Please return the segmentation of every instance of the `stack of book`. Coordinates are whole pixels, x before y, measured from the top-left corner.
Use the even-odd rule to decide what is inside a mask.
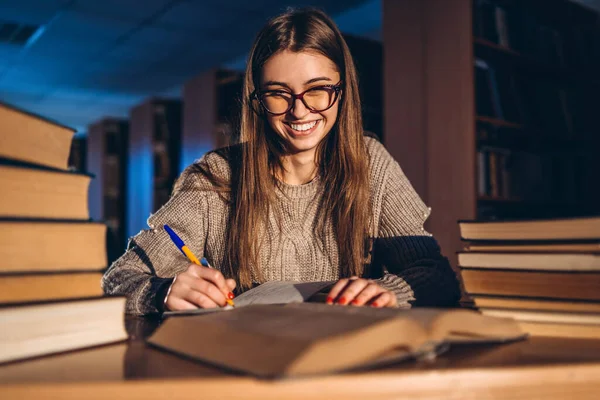
[[[600,217],[520,221],[459,221],[461,239],[468,242],[464,251],[458,254],[458,261],[466,291],[473,299],[475,304],[484,314],[496,316],[511,317],[519,321],[523,329],[534,335],[574,337],[600,337]]]
[[[102,272],[107,265],[105,224],[90,222],[88,208],[88,188],[92,176],[68,170],[67,165],[74,130],[56,123],[5,104],[0,103],[0,239],[0,362],[126,339],[123,323],[124,298],[104,298],[100,283]]]

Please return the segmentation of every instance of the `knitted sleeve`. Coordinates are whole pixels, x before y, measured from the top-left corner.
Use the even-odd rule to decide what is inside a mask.
[[[458,280],[447,259],[441,253],[437,241],[422,226],[432,210],[423,203],[396,161],[391,159],[387,166],[385,174],[378,235],[374,242],[373,261],[383,267],[384,276],[376,282],[396,294],[399,307],[406,308],[413,306],[427,306],[436,307],[457,305],[460,295]]]
[[[149,229],[140,232],[130,240],[126,252],[108,268],[102,279],[102,287],[105,293],[111,295],[123,295],[127,297],[126,313],[140,315],[160,312],[162,305],[160,299],[173,280],[174,276],[188,268],[189,262],[173,243],[164,229],[164,224],[168,224],[183,240],[190,249],[200,258],[203,254],[207,231],[204,215],[208,209],[206,192],[199,183],[200,178],[188,168],[179,179],[174,192],[168,202],[148,219]]]

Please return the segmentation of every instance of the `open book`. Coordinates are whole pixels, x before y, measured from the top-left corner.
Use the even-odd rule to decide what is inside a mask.
[[[514,320],[485,316],[471,310],[459,309],[430,309],[424,308],[407,310],[329,305],[316,303],[292,303],[285,305],[252,305],[237,308],[228,312],[214,313],[201,316],[193,315],[167,318],[148,341],[152,345],[192,358],[234,370],[264,377],[276,377],[313,374],[366,367],[413,357],[432,356],[440,349],[457,342],[505,342],[525,337]]]
[[[254,304],[280,304],[309,302],[325,302],[326,296],[329,288],[336,282],[333,281],[311,282],[276,281],[269,281],[245,292],[235,298],[235,308],[242,307]],[[167,311],[162,315],[166,316],[196,314],[202,314],[233,309],[229,306],[221,308],[185,310],[186,311]]]

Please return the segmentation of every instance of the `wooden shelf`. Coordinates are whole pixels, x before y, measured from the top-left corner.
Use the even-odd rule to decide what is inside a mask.
[[[478,196],[478,202],[499,205],[531,207],[548,207],[552,208],[569,207],[579,207],[583,205],[583,203],[572,202],[564,201],[557,201],[549,200],[551,201],[537,200],[530,200],[518,198],[509,198],[489,196]]]
[[[474,44],[483,47],[495,50],[510,55],[517,57],[522,57],[522,55],[514,50],[505,46],[500,45],[482,38],[474,37],[473,40]]]
[[[497,61],[502,61],[524,70],[533,75],[563,81],[581,86],[591,86],[600,87],[600,81],[592,72],[587,70],[583,71],[558,65],[552,65],[522,53],[518,52],[513,49],[503,46],[479,37],[473,37],[474,49],[476,55],[484,58],[489,58],[493,57]]]
[[[478,201],[483,202],[504,203],[512,203],[510,204],[519,203],[525,203],[522,199],[518,198],[509,198],[490,196],[478,196]]]
[[[476,116],[476,121],[479,122],[484,123],[495,126],[501,127],[505,127],[515,129],[524,129],[523,125],[491,117],[483,116]]]
[[[549,153],[558,152],[576,157],[578,157],[582,154],[593,153],[597,152],[598,144],[589,140],[564,138],[546,138],[542,136],[523,135],[518,137],[514,136],[505,141],[500,135],[496,138],[484,139],[478,139],[476,143],[478,149],[483,148],[501,151],[521,151],[531,153]]]

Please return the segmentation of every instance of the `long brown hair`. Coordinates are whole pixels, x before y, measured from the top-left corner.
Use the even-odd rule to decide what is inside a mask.
[[[289,10],[270,20],[259,33],[250,52],[244,80],[240,129],[241,146],[230,147],[228,158],[232,167],[231,177],[228,182],[222,181],[205,167],[199,171],[214,183],[216,190],[230,192],[228,198],[231,206],[224,264],[220,267],[226,276],[237,278],[241,289],[250,288],[255,280],[262,281],[258,261],[262,234],[268,226],[269,212],[278,210],[274,207],[278,182],[275,173],[283,168],[281,161],[285,146],[271,128],[251,94],[259,87],[262,67],[271,56],[283,50],[316,52],[330,59],[338,67],[343,85],[337,121],[317,149],[317,162],[320,179],[325,188],[320,203],[320,214],[315,229],[322,239],[330,222],[337,239],[341,277],[362,276],[366,259],[365,247],[369,238],[371,215],[368,164],[368,156],[364,142],[357,74],[350,51],[335,23],[322,11],[314,9]]]

